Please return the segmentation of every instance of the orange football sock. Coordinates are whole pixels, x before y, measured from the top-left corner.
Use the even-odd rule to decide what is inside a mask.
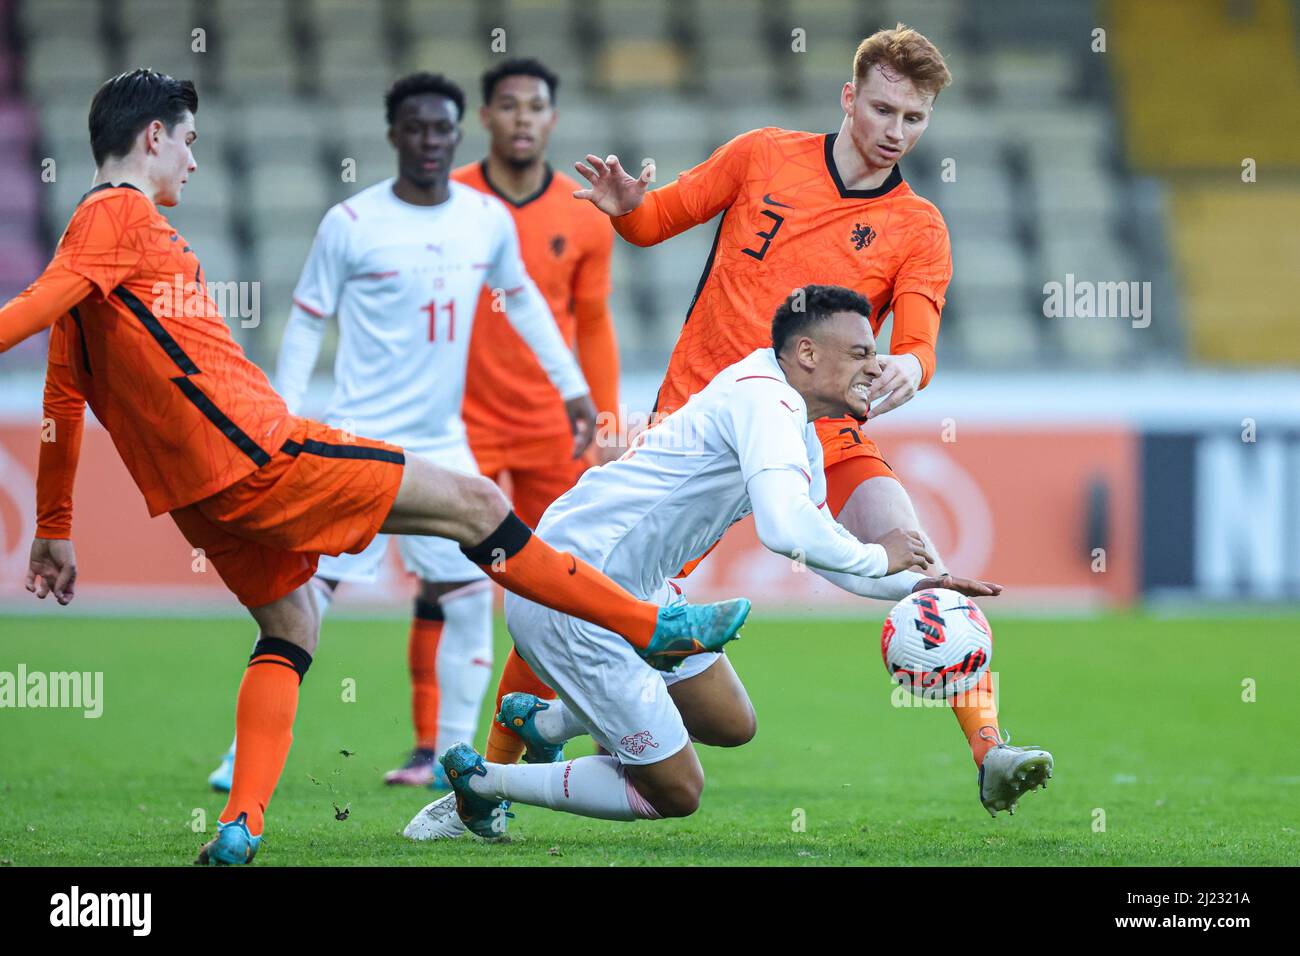
[[[963,733],[965,734],[977,766],[981,766],[988,751],[994,747],[1000,735],[997,712],[990,675],[986,670],[976,686],[966,693],[957,695],[951,699],[951,706]],[[985,728],[991,729],[993,740],[980,736],[980,731]]]
[[[638,600],[603,574],[569,553],[556,551],[534,534],[512,511],[484,541],[471,547],[462,546],[461,551],[507,589],[527,599],[589,622],[619,634],[639,649],[647,647],[656,629],[659,609],[656,605]]]
[[[232,785],[226,805],[219,817],[220,822],[233,822],[240,813],[246,813],[249,831],[254,836],[261,835],[264,825],[264,813],[283,769],[292,741],[292,728],[299,697],[299,685],[312,659],[304,649],[279,638],[263,636],[257,642],[240,686],[236,715],[237,744]]]
[[[512,647],[498,685],[496,700],[497,707],[495,712],[499,712],[501,700],[507,693],[526,692],[548,700],[556,698],[555,692],[539,679]],[[490,726],[485,757],[488,762],[502,764],[518,763],[525,749],[524,744],[514,732],[493,721]]]
[[[440,699],[436,665],[438,649],[444,626],[443,614],[439,605],[417,598],[409,636],[408,658],[412,687],[412,714],[417,748],[432,749],[436,748]]]

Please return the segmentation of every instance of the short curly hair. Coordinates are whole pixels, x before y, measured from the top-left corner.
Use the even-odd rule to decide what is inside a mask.
[[[457,121],[463,117],[465,108],[465,95],[461,87],[441,74],[435,74],[427,72],[417,72],[396,80],[384,95],[385,112],[388,125],[392,126],[401,103],[408,97],[424,94],[437,94],[450,100],[457,106]]]
[[[910,80],[920,92],[935,97],[952,82],[952,77],[940,52],[926,36],[900,22],[892,29],[880,30],[861,41],[855,53],[853,64],[853,80],[856,87],[864,81],[874,66],[879,65]]]
[[[829,319],[832,314],[839,312],[857,313],[868,319],[872,313],[869,301],[859,293],[845,287],[825,285],[808,285],[797,289],[779,306],[773,318],[771,330],[772,346],[778,355],[791,340],[813,326]]]
[[[559,77],[537,58],[513,58],[502,62],[483,73],[481,80],[482,99],[485,106],[490,103],[496,87],[504,78],[515,76],[530,76],[541,80],[546,84],[551,104],[555,104],[559,83]]]

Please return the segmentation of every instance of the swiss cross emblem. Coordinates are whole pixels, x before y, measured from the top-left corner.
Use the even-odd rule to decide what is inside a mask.
[[[855,250],[861,250],[870,244],[876,237],[876,233],[869,225],[859,223],[854,226],[851,236]]]

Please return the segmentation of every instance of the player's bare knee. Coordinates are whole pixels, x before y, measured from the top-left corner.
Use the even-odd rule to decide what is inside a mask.
[[[677,818],[689,816],[699,809],[703,787],[703,779],[698,780],[682,780],[661,791],[656,800],[651,803],[662,817],[673,817]]]
[[[465,496],[466,517],[470,527],[472,540],[467,543],[474,544],[480,542],[498,528],[510,510],[510,502],[494,481],[481,476],[472,476],[466,481]]]
[[[704,784],[703,772],[698,770],[674,774],[671,778],[657,781],[650,788],[638,783],[638,788],[662,818],[678,818],[692,815],[699,807]]]
[[[724,747],[738,747],[749,743],[754,737],[757,731],[756,716],[752,707],[748,707],[744,711],[737,714],[723,727],[722,741],[714,745]]]

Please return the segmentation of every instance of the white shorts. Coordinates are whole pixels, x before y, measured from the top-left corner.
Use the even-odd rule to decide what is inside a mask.
[[[330,580],[365,583],[376,582],[387,552],[390,537],[396,537],[399,551],[406,570],[424,580],[438,582],[467,582],[485,579],[488,575],[461,553],[459,545],[451,539],[427,536],[377,534],[367,548],[357,554],[321,555],[316,575]],[[441,467],[466,474],[479,475],[477,464],[466,442],[454,446],[426,452],[405,448],[406,454],[416,454]]]
[[[713,652],[689,657],[676,671],[667,674],[651,667],[638,656],[630,644],[617,634],[506,592],[505,605],[506,622],[518,652],[539,678],[552,688],[599,743],[623,764],[638,765],[653,764],[672,756],[688,744],[689,736],[680,714],[667,690],[669,685],[702,673],[722,655]],[[665,605],[683,600],[679,593],[665,588],[650,599]]]

